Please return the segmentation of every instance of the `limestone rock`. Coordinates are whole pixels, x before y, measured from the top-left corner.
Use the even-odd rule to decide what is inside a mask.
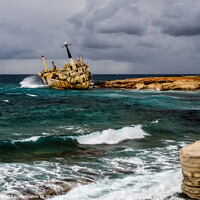
[[[184,147],[180,150],[180,164],[181,162],[183,176],[184,178],[182,182],[182,188],[183,192],[189,196],[189,197],[200,200],[200,141],[198,141],[196,142],[188,145]]]
[[[106,88],[125,89],[139,89],[137,90],[146,89],[151,89],[163,91],[168,90],[195,90],[200,89],[200,76],[187,76],[183,77],[158,77],[138,78],[121,80],[109,81],[95,82],[94,87],[102,88]]]

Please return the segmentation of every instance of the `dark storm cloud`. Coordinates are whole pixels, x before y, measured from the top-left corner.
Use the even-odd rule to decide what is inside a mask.
[[[171,26],[165,27],[162,29],[163,34],[164,33],[166,33],[173,36],[191,36],[200,35],[200,26],[198,25],[199,26],[195,26],[187,25],[189,26],[176,27],[172,25]]]
[[[122,46],[117,44],[116,44],[109,41],[105,39],[99,40],[101,39],[95,38],[96,39],[92,38],[85,38],[84,42],[82,44],[84,47],[89,48],[99,49],[103,49],[114,48]]]
[[[115,25],[113,26],[111,25],[107,27],[101,28],[99,30],[100,33],[124,33],[132,35],[141,35],[143,34],[145,29],[144,28],[139,26],[140,25],[130,25],[122,24],[120,25]]]
[[[126,6],[119,4],[119,6],[117,10],[113,13],[105,20],[98,23],[98,26],[97,31],[98,29],[100,33],[123,33],[133,35],[141,35],[145,33],[146,29],[145,25],[146,25],[145,21],[143,18],[141,13],[140,12],[136,7],[132,5],[131,7],[130,2],[128,2],[129,6],[129,7],[125,4]]]
[[[95,0],[61,0],[57,1],[53,0],[45,0],[37,2],[33,0],[25,1],[27,0],[2,0],[0,8],[0,59],[33,59],[40,58],[40,54],[44,54],[47,59],[55,59],[66,58],[66,51],[60,48],[60,44],[67,41],[73,44],[70,49],[74,58],[78,54],[83,54],[85,58],[90,60],[94,65],[101,66],[98,70],[102,69],[102,73],[106,73],[107,67],[102,65],[102,63],[116,64],[120,74],[123,70],[119,66],[120,62],[124,67],[125,73],[144,72],[152,73],[166,71],[183,73],[190,69],[196,72],[200,61],[199,55],[200,47],[200,0],[142,0],[103,0],[99,1]],[[114,69],[107,70],[114,73],[115,66],[108,66]],[[1,63],[5,64],[5,60]],[[9,68],[4,67],[5,70]]]
[[[99,49],[106,48],[117,48],[122,46],[122,40],[125,34],[139,36],[143,34],[146,30],[145,21],[139,10],[132,2],[138,2],[136,1],[125,0],[124,2],[111,0],[107,1],[104,0],[94,5],[93,1],[87,1],[87,5],[83,11],[73,15],[68,19],[67,23],[70,22],[70,28],[71,32],[78,32],[72,36],[74,42],[78,42],[81,46],[90,48],[94,49],[95,48]],[[66,33],[68,30],[66,27]]]
[[[170,4],[170,3],[165,7],[161,15],[161,19],[155,19],[157,25],[160,26],[162,33],[164,33],[168,34],[172,36],[193,36],[200,35],[200,4],[198,1],[194,0],[189,1],[185,0],[187,1],[175,1]]]

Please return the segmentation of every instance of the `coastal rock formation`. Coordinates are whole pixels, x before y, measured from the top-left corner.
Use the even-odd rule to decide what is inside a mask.
[[[48,182],[44,185],[40,185],[36,188],[34,188],[28,185],[22,189],[22,188],[17,190],[20,192],[17,194],[13,193],[9,193],[8,195],[9,199],[26,199],[43,200],[51,198],[58,195],[63,195],[65,194],[75,187],[79,185],[85,185],[94,181],[90,179],[82,179],[78,180],[74,179],[63,179],[62,181],[52,182]]]
[[[200,141],[198,141],[196,142],[188,145],[184,147],[180,150],[180,161],[182,168],[183,178],[184,178],[182,182],[182,188],[183,192],[189,196],[189,197],[200,200]]]
[[[141,78],[127,79],[123,80],[107,81],[103,81],[94,83],[94,86],[98,88],[107,88],[126,89],[139,89],[137,90],[146,89],[151,89],[163,91],[168,90],[193,90],[200,89],[200,76],[186,76],[184,77],[155,77]]]

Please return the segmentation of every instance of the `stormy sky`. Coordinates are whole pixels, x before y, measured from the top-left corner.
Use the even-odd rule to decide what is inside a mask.
[[[39,55],[44,54],[50,69],[51,61],[54,60],[56,64],[61,66],[68,61],[67,57],[66,50],[61,48],[61,44],[66,41],[73,44],[69,47],[74,59],[78,54],[82,54],[85,60],[89,65],[92,72],[105,74],[112,73],[117,74],[122,73],[151,74],[183,73],[200,74],[200,0],[194,0],[100,0],[42,0],[38,1],[32,0],[0,0],[0,74],[14,74],[18,73],[23,74],[34,74],[40,72],[44,67]]]

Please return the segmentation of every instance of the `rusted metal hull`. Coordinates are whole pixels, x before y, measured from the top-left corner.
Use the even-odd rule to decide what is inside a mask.
[[[62,90],[73,89],[83,90],[88,89],[91,84],[92,80],[86,81],[82,83],[76,84],[71,84],[66,81],[58,80],[53,79],[49,78],[40,77],[44,83],[44,84],[49,86],[50,87],[58,90]]]
[[[44,55],[41,55],[45,68],[45,72],[44,70],[40,73],[37,75],[41,78],[45,85],[47,85],[55,89],[63,90],[70,89],[80,89],[78,90],[88,89],[91,84],[92,80],[92,75],[90,71],[89,70],[89,65],[84,63],[82,59],[82,57],[78,56],[77,60],[75,62],[72,57],[70,52],[68,48],[69,43],[64,43],[65,48],[66,47],[68,54],[69,59],[69,63],[64,65],[62,68],[57,68],[57,67],[53,61],[52,60],[53,69],[49,70],[46,64],[44,57]]]

